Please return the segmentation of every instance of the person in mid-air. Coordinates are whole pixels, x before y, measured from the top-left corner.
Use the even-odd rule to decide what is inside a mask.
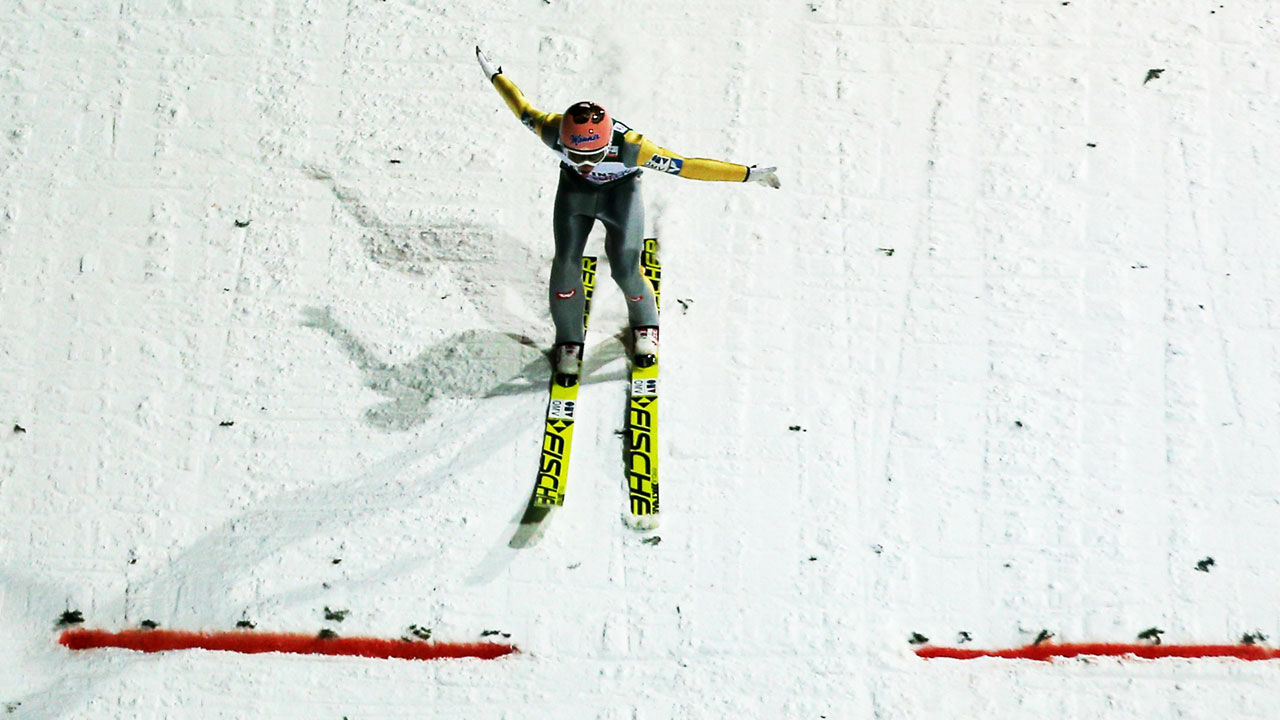
[[[550,308],[556,331],[552,360],[557,382],[567,386],[578,382],[585,337],[583,317],[585,305],[580,266],[589,234],[597,219],[606,226],[606,250],[613,278],[625,295],[633,339],[633,355],[638,366],[647,366],[656,361],[659,317],[652,287],[639,268],[644,239],[644,214],[638,181],[643,167],[695,180],[759,183],[776,189],[781,186],[774,167],[761,168],[702,158],[686,158],[657,145],[613,117],[599,104],[589,101],[577,102],[562,113],[548,113],[532,107],[517,86],[476,46],[478,64],[514,114],[560,158],[560,177],[553,213],[555,252],[550,279]]]

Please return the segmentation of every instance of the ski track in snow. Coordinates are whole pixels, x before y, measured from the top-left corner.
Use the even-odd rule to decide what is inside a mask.
[[[791,2],[625,3],[306,0],[300,3],[17,3],[0,46],[0,398],[0,660],[0,716],[19,718],[864,718],[1269,718],[1280,699],[1274,662],[1096,659],[1047,662],[920,660],[908,639],[973,648],[1016,648],[1051,632],[1051,643],[1128,642],[1153,627],[1171,644],[1238,642],[1245,633],[1280,638],[1270,600],[1276,581],[1280,400],[1280,270],[1270,232],[1279,225],[1280,33],[1267,3]],[[663,250],[663,527],[646,539],[623,528],[624,302],[601,266],[566,502],[533,549],[507,547],[533,487],[552,327],[545,309],[556,164],[483,81],[472,54],[476,42],[545,110],[591,96],[658,143],[684,154],[779,166],[783,190],[645,175],[647,223]],[[416,662],[183,652],[68,651],[56,644],[58,617],[79,609],[90,627],[228,630],[246,619],[269,631],[397,638],[414,624],[449,642],[508,632],[521,653],[498,661]]]

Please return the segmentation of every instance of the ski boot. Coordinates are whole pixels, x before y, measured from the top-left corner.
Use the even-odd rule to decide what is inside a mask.
[[[653,366],[657,360],[659,327],[655,326],[642,326],[633,328],[633,354],[634,362],[638,367],[645,368]]]
[[[579,383],[583,350],[583,343],[566,342],[556,344],[552,351],[552,360],[555,382],[563,387],[571,387]]]

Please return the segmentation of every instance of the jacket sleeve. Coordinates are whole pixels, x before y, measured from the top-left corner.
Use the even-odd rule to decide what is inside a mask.
[[[493,77],[492,82],[497,91],[509,108],[521,122],[538,136],[548,147],[553,147],[558,140],[559,128],[561,114],[544,112],[532,106],[517,86],[500,71]]]
[[[639,146],[635,165],[691,179],[709,181],[743,182],[747,178],[748,168],[744,165],[706,158],[687,158],[655,144],[634,131],[627,134],[627,143]]]

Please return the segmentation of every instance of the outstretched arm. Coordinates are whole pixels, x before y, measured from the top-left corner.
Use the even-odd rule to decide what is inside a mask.
[[[655,144],[633,131],[627,135],[628,142],[638,145],[637,165],[694,180],[740,182],[753,181],[776,188],[781,187],[774,168],[761,169],[724,161],[704,158],[687,158]]]
[[[477,59],[482,69],[509,108],[522,123],[537,135],[546,144],[553,145],[557,138],[561,114],[541,111],[531,105],[517,86],[503,74],[500,66],[495,67],[490,59],[476,46]]]

